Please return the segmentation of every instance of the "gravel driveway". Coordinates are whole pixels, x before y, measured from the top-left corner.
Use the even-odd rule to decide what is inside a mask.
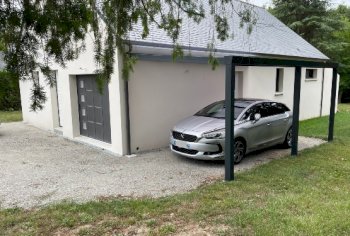
[[[19,207],[30,208],[64,200],[71,200],[82,202],[100,197],[123,196],[132,196],[139,197],[143,196],[156,197],[164,196],[188,191],[197,187],[211,179],[222,178],[224,169],[224,162],[208,162],[192,160],[173,155],[168,149],[146,153],[132,157],[116,157],[104,152],[63,138],[22,123],[7,123],[0,126],[0,208]],[[290,150],[273,149],[248,156],[235,170],[242,170],[249,169],[259,164],[269,162],[267,161],[285,156]],[[321,140],[306,138],[300,138],[300,148],[307,148],[322,144]]]

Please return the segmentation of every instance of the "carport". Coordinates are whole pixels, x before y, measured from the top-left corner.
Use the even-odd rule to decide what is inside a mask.
[[[274,57],[256,57],[234,56],[225,56],[224,59],[226,68],[225,77],[225,98],[226,106],[225,131],[226,135],[225,144],[225,180],[228,181],[234,180],[234,125],[233,127],[234,119],[234,108],[233,110],[235,99],[235,76],[236,66],[244,66],[281,67],[294,67],[295,70],[293,105],[293,124],[292,141],[291,156],[298,156],[298,145],[299,123],[300,103],[301,81],[301,73],[302,67],[323,68],[333,68],[331,94],[331,100],[328,133],[328,142],[333,141],[334,133],[334,122],[336,102],[337,78],[337,70],[338,64],[327,60],[321,61],[315,61],[303,59],[297,59],[293,60],[287,59],[282,59]]]

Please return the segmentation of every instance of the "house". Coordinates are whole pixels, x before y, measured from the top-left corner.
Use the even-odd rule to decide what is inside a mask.
[[[66,68],[54,67],[57,80],[57,87],[47,86],[41,73],[34,71],[33,76],[44,86],[48,98],[42,111],[34,112],[29,110],[32,82],[22,81],[20,85],[24,122],[46,130],[54,131],[67,138],[106,149],[118,155],[141,152],[161,148],[167,146],[171,128],[180,120],[191,115],[212,102],[225,99],[225,66],[221,65],[213,71],[208,64],[208,56],[207,45],[212,37],[213,27],[209,16],[198,24],[184,18],[184,27],[180,35],[179,43],[187,54],[192,54],[173,63],[171,56],[172,40],[154,25],[150,25],[150,35],[143,40],[141,24],[137,24],[129,35],[132,46],[132,52],[138,59],[128,82],[121,80],[121,61],[118,57],[114,65],[115,71],[109,84],[105,86],[103,94],[98,93],[94,79],[95,68],[92,38],[86,37],[86,51],[76,60],[67,64]],[[258,21],[251,34],[246,33],[248,29],[239,27],[239,20],[236,14],[232,14],[229,21],[234,37],[224,42],[217,41],[215,55],[219,60],[228,55],[243,55],[289,59],[301,59],[315,61],[327,61],[327,57],[262,8],[235,1],[234,8],[251,7]],[[242,66],[236,68],[236,96],[244,98],[259,98],[270,99],[285,103],[288,107],[293,108],[294,68]],[[330,110],[330,99],[332,79],[332,69],[302,68],[302,74],[300,118],[305,119],[328,115]]]

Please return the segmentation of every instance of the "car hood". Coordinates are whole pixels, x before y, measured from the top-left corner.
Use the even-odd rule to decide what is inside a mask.
[[[194,134],[200,134],[214,131],[222,129],[226,128],[225,127],[225,119],[221,119],[208,117],[198,116],[191,116],[179,122],[173,129],[179,132]]]

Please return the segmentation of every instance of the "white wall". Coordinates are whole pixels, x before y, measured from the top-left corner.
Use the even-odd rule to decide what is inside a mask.
[[[283,94],[277,94],[275,91],[275,84],[276,74],[277,68],[269,67],[248,67],[246,72],[244,75],[244,91],[243,93],[245,98],[257,98],[268,99],[284,103],[289,107],[292,108],[293,102],[294,78],[294,68],[288,68],[278,67],[284,69],[283,86]]]
[[[326,69],[325,70],[324,91],[323,94],[323,101],[322,116],[324,116],[329,115],[330,111],[331,96],[332,78],[333,70],[328,68]],[[336,97],[336,101],[338,101],[338,95],[340,78],[338,74],[337,89],[337,93],[336,91],[337,96]],[[336,109],[337,111],[337,106],[338,104],[336,102]]]
[[[316,79],[305,79],[306,69],[302,68],[301,86],[300,109],[300,119],[308,119],[320,116],[321,109],[322,89],[322,81],[323,74],[322,69],[317,69],[317,74]],[[332,90],[326,86],[324,89],[327,90]],[[324,81],[328,81],[326,77]],[[323,104],[326,106],[328,104]],[[329,81],[331,81],[330,77]]]
[[[215,101],[223,100],[225,88],[225,69],[222,65],[214,71],[206,64],[198,64],[162,62],[138,61],[130,78],[129,83],[130,127],[131,125],[131,152],[143,151],[167,146],[170,131],[175,124],[180,120],[195,113],[205,106]]]
[[[51,88],[44,79],[43,74],[39,73],[39,79],[40,85],[44,87],[44,92],[46,93],[47,99],[42,110],[35,112],[30,109],[33,84],[33,81],[20,81],[20,88],[23,119],[24,122],[35,126],[45,130],[49,130],[52,131],[57,123],[57,119],[55,118],[56,106],[55,104],[56,100],[56,92],[55,87]]]
[[[291,109],[293,108],[294,83],[295,69],[293,68],[288,68],[278,67],[284,69],[283,93],[281,94],[275,92],[275,81],[277,68],[269,67],[249,67],[244,77],[244,97],[249,98],[261,98],[268,99],[284,103]],[[306,80],[305,78],[306,68],[302,68],[300,104],[300,119],[302,120],[317,117],[321,114],[322,83],[323,69],[317,69],[317,78],[313,80]],[[332,80],[332,69],[325,69],[322,115],[328,115],[330,110],[330,100]]]
[[[224,87],[225,71],[223,65],[213,72],[208,65],[161,62],[138,61],[129,82],[131,141],[131,151],[136,152],[154,149],[167,146],[171,128],[182,119],[194,114],[194,113],[212,102],[224,99]],[[238,67],[239,74],[243,75],[243,91],[240,91],[244,98],[255,98],[268,99],[284,103],[292,110],[293,106],[294,84],[295,68],[284,68],[283,85],[283,93],[276,93],[275,88],[277,68],[265,67]],[[320,116],[321,108],[322,69],[318,69],[317,78],[312,81],[305,81],[305,68],[302,69],[300,118],[301,120]],[[332,73],[332,69],[326,69],[323,102],[323,115],[328,115],[330,107],[330,97]]]
[[[76,81],[76,75],[95,74],[96,68],[94,60],[94,52],[93,39],[89,34],[85,40],[86,50],[81,54],[77,60],[69,62],[64,69],[58,65],[53,65],[52,69],[57,71],[57,75],[59,96],[58,97],[60,109],[60,118],[63,136],[73,139],[80,136],[78,104]],[[120,74],[119,57],[117,57],[114,67],[116,71],[112,74],[109,86],[110,112],[111,124],[111,140],[110,151],[120,155],[125,154],[126,150],[125,138],[122,137],[125,133],[124,92],[123,81],[119,80]],[[24,121],[34,125],[40,128],[52,130],[58,127],[58,113],[56,88],[46,88],[48,99],[43,110],[37,113],[31,112],[29,108],[30,97],[29,96],[31,86],[31,82],[21,82],[21,97]],[[43,79],[43,75],[40,74],[40,78]]]

